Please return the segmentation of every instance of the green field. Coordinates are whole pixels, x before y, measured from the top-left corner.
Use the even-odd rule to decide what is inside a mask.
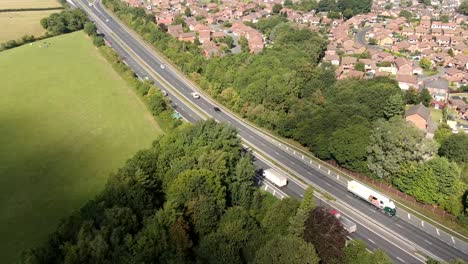
[[[56,10],[51,11],[34,11],[12,12],[6,12],[0,13],[0,25],[2,25],[0,28],[0,43],[3,43],[9,40],[17,40],[26,35],[33,35],[37,37],[44,35],[45,29],[41,27],[40,21],[41,19],[50,15],[50,14],[60,12]]]
[[[57,7],[61,7],[60,3],[56,0],[0,0],[0,9],[11,9],[32,8],[40,8]]]
[[[101,56],[88,37],[82,31],[26,45],[0,53],[0,74],[3,78],[0,87],[0,209],[0,263],[12,263],[23,249],[36,245],[47,237],[56,227],[60,219],[67,216],[80,207],[102,189],[110,172],[114,171],[138,150],[149,146],[162,132],[144,105],[136,95],[113,70]]]

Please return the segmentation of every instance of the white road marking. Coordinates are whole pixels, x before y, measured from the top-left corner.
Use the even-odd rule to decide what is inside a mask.
[[[325,183],[325,184],[331,187],[333,186],[329,183],[327,182],[326,182]]]
[[[280,155],[279,152],[275,151],[276,156],[277,155]]]
[[[395,224],[395,225],[401,228],[403,228],[400,224],[396,223]]]
[[[436,228],[437,235],[441,236],[440,235],[439,229]]]
[[[374,244],[376,243],[372,240],[373,239],[367,238],[369,241],[370,242]]]
[[[432,245],[432,242],[429,241],[425,239],[423,240],[430,245]]]
[[[405,263],[405,261],[399,257],[396,257],[397,259],[404,263]]]

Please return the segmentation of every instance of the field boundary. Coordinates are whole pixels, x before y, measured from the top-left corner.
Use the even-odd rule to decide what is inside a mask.
[[[62,6],[63,7],[54,7],[36,8],[25,8],[7,9],[0,9],[0,13],[13,12],[18,12],[35,11],[41,11],[58,10],[62,10],[66,8]]]

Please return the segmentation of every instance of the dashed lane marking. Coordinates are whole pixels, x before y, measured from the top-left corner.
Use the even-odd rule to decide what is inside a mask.
[[[425,239],[423,240],[430,245],[432,245],[432,242],[429,241]]]
[[[399,257],[396,257],[398,260],[404,263],[405,263],[405,261]]]
[[[372,240],[373,239],[367,238],[369,241],[370,242],[374,244],[376,243]]]

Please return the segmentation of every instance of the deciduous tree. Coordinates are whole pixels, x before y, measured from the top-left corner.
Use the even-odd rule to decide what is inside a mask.
[[[334,263],[338,262],[342,259],[346,241],[347,232],[343,228],[340,222],[336,218],[335,216],[329,213],[322,207],[316,207],[309,215],[305,223],[304,240],[314,245],[323,263]]]

